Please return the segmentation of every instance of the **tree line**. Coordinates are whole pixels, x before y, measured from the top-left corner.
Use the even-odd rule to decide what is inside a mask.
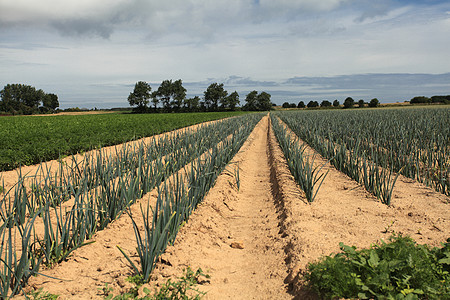
[[[265,92],[258,93],[258,91],[253,91],[246,95],[245,104],[240,108],[239,94],[235,91],[229,94],[224,88],[224,83],[211,83],[203,93],[203,98],[196,96],[189,98],[186,97],[186,89],[183,87],[181,79],[175,81],[171,80],[163,80],[157,90],[152,91],[150,84],[144,81],[139,81],[135,84],[134,89],[128,96],[128,101],[134,112],[141,113],[164,112],[191,112],[214,111],[233,111],[237,110],[260,111],[266,111],[272,109],[271,95]]]
[[[319,101],[310,100],[306,105],[302,100],[297,104],[294,103],[284,102],[282,106],[284,108],[304,108],[329,107],[333,107],[337,108],[341,106],[340,102],[336,98],[332,103],[327,100],[323,100],[319,105]],[[363,106],[376,107],[380,105],[379,99],[375,98],[371,99],[368,103],[361,99],[357,102],[351,97],[347,97],[343,103],[343,108],[351,108],[358,104],[358,107],[365,107]]]
[[[439,103],[450,104],[450,95],[445,95],[447,96],[431,96],[433,97],[418,96],[411,99],[410,102],[412,104],[422,104],[422,103],[426,104]]]
[[[364,106],[372,107],[376,107],[380,106],[380,102],[376,97],[367,102],[361,99],[356,102],[353,98],[347,97],[344,101],[342,105],[337,99],[333,101],[333,103],[327,100],[323,100],[319,105],[318,101],[311,100],[306,104],[302,101],[298,102],[298,104],[286,102],[285,101],[282,105],[283,108],[314,108],[319,107],[323,108],[332,107],[339,108],[337,107],[349,108],[353,108],[356,104],[360,107],[366,107]],[[408,102],[411,104],[430,104],[435,103],[450,104],[450,95],[445,96],[431,96],[433,97],[418,96],[413,98]]]
[[[28,115],[40,113],[53,113],[59,106],[58,96],[51,93],[46,93],[41,89],[37,89],[33,86],[22,84],[7,84],[0,92],[0,112],[6,114],[18,115],[23,114]]]

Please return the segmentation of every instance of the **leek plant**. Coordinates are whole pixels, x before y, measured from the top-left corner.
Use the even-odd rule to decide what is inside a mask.
[[[314,201],[319,190],[324,180],[328,173],[320,173],[325,164],[314,167],[314,156],[311,160],[305,153],[306,145],[299,145],[295,140],[291,141],[291,135],[284,129],[276,118],[272,118],[272,122],[275,135],[285,156],[287,163],[292,174],[302,190],[305,192],[306,199],[310,203]]]
[[[34,218],[28,220],[26,224],[15,227],[7,226],[10,223],[7,221],[0,226],[0,237],[1,241],[0,252],[0,295],[2,299],[7,299],[21,292],[31,276],[36,274],[42,261],[42,258],[37,259],[32,254],[31,234],[32,232],[34,222],[37,216],[32,217]],[[16,231],[20,232],[21,246],[20,251],[16,251],[15,239],[17,234]]]

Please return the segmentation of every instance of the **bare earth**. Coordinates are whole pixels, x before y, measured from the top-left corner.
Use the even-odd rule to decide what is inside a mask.
[[[266,116],[257,126],[241,150],[218,179],[216,184],[179,233],[174,245],[168,248],[157,268],[149,285],[152,290],[170,278],[180,277],[187,265],[193,269],[202,268],[211,278],[202,282],[200,289],[207,292],[205,299],[276,299],[311,298],[303,289],[300,273],[305,270],[306,265],[324,255],[339,251],[339,242],[360,247],[368,247],[379,240],[388,238],[393,232],[407,234],[418,242],[436,246],[450,237],[450,211],[448,207],[449,198],[400,175],[395,187],[392,207],[385,206],[351,179],[327,165],[323,170],[330,170],[313,204],[308,204],[290,174],[278,145],[270,129],[270,119]],[[62,299],[102,299],[101,290],[107,282],[116,295],[132,286],[125,280],[133,272],[115,245],[119,245],[128,253],[136,253],[134,233],[128,216],[124,215],[106,229],[94,236],[95,243],[79,248],[68,260],[42,273],[64,280],[59,280],[38,276],[30,281],[30,289],[42,288],[50,293],[59,294]],[[137,214],[140,204],[155,200],[156,194],[154,190],[132,207],[132,211]],[[239,190],[232,170],[239,165],[240,185]],[[316,158],[316,163],[324,163],[320,158]]]

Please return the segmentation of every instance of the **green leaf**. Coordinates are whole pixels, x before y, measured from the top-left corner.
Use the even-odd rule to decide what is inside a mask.
[[[370,253],[370,257],[368,261],[369,266],[373,268],[376,268],[378,266],[379,262],[379,257],[375,250],[371,250]]]
[[[445,264],[450,265],[450,259],[448,256],[447,258],[443,258],[438,261],[440,264]]]

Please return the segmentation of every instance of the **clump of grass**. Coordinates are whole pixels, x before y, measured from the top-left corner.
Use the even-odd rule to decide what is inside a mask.
[[[27,297],[30,297],[31,299],[38,300],[54,300],[58,299],[59,295],[55,294],[52,294],[43,290],[42,288],[38,289],[38,290],[28,293]]]
[[[332,256],[324,257],[320,261],[310,264],[304,275],[309,288],[317,293],[322,297],[328,299],[340,298],[383,299],[450,299],[450,238],[443,244],[442,248],[436,247],[431,249],[426,245],[417,245],[413,239],[399,235],[392,235],[387,243],[383,241],[379,244],[374,245],[369,249],[356,250],[356,247],[351,247],[340,243],[342,252]]]
[[[128,278],[130,279],[127,280],[137,285],[129,291],[121,295],[113,296],[113,289],[106,284],[104,288],[101,289],[104,294],[104,299],[111,300],[140,299],[138,300],[158,300],[173,299],[196,300],[201,299],[206,293],[199,290],[196,286],[200,282],[200,278],[210,278],[210,276],[206,274],[199,268],[195,272],[188,267],[185,271],[185,274],[176,281],[168,280],[160,289],[153,292],[144,287],[143,290],[145,297],[138,297],[138,290],[144,284],[140,275]]]

